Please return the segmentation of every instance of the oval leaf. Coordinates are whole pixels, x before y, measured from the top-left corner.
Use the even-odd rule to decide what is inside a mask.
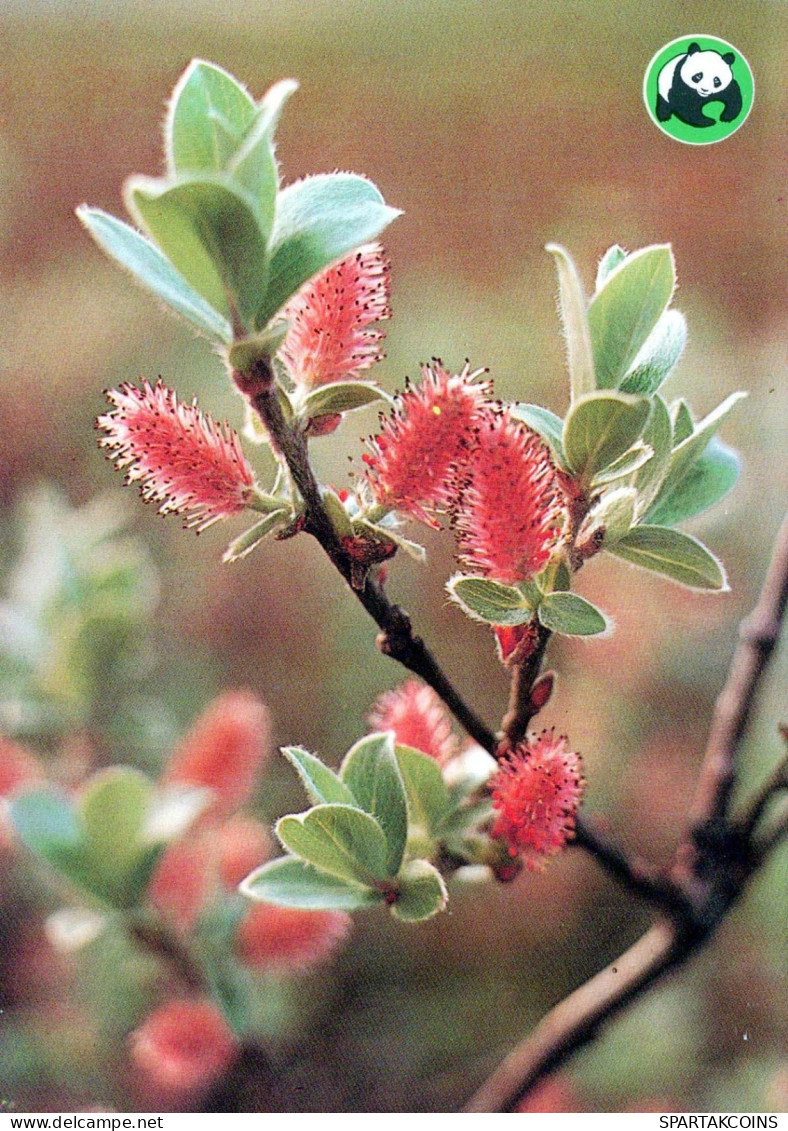
[[[300,815],[289,815],[280,819],[275,830],[284,847],[320,870],[341,879],[367,886],[373,886],[388,879],[388,845],[382,828],[374,818],[360,809],[342,804],[322,804]]]
[[[103,250],[118,263],[132,273],[139,282],[209,337],[225,344],[231,342],[232,332],[229,321],[194,289],[154,244],[126,223],[98,209],[83,206],[77,209],[77,216]]]
[[[90,779],[79,803],[79,818],[87,842],[93,855],[111,872],[122,871],[130,867],[142,849],[146,822],[154,791],[153,783],[142,773],[130,767],[116,766],[99,772]]]
[[[210,304],[229,317],[236,311],[248,329],[253,329],[254,316],[265,294],[267,259],[267,234],[262,232],[253,208],[240,192],[217,179],[184,180],[177,183],[136,176],[128,181],[125,190],[126,203],[132,215],[156,242],[175,267]]]
[[[337,910],[352,911],[380,904],[385,898],[383,893],[375,889],[343,881],[316,869],[296,857],[286,856],[267,863],[254,871],[239,885],[239,892],[249,898],[278,905],[309,910]]]
[[[564,451],[568,466],[575,474],[589,479],[615,462],[640,438],[649,415],[650,407],[648,400],[616,392],[599,391],[584,397],[573,405],[566,419],[563,438]]]
[[[265,326],[301,286],[321,270],[357,247],[375,238],[401,212],[386,205],[378,189],[369,180],[352,174],[336,173],[308,177],[282,190],[277,201],[277,211],[271,246],[270,276],[264,301],[257,312],[256,328]]]
[[[658,245],[640,250],[628,256],[609,274],[589,305],[588,318],[597,388],[617,388],[630,368],[670,301],[675,287],[675,268],[670,245]]]
[[[391,398],[373,382],[343,381],[326,384],[311,391],[304,399],[298,409],[298,414],[301,419],[311,419],[326,415],[339,414],[366,406],[381,400],[390,402]]]
[[[568,635],[592,635],[602,633],[608,629],[608,623],[603,613],[590,602],[574,593],[563,591],[555,591],[545,596],[539,607],[538,616],[542,625],[553,632]]]
[[[447,815],[451,807],[449,791],[438,763],[427,755],[409,746],[397,745],[395,751],[407,798],[409,823],[428,835],[432,835]]]
[[[393,916],[404,922],[414,922],[423,921],[432,917],[444,909],[448,900],[446,886],[440,873],[427,860],[417,859],[408,862],[398,878],[398,896],[391,908]]]
[[[548,244],[545,249],[554,256],[558,274],[560,311],[567,349],[567,360],[572,400],[591,392],[597,387],[594,370],[594,359],[586,309],[585,299],[574,262],[564,248],[555,244]]]
[[[563,423],[560,417],[543,407],[538,405],[526,403],[514,403],[509,406],[510,415],[524,423],[539,434],[547,442],[556,458],[563,466],[564,458],[562,441]]]
[[[299,776],[310,800],[316,804],[333,803],[356,805],[356,800],[352,792],[333,770],[326,766],[316,757],[301,747],[287,746],[281,748],[281,752],[294,768]]]
[[[490,579],[458,574],[451,578],[446,585],[449,595],[470,617],[488,624],[511,626],[526,623],[533,615],[534,605],[529,603],[521,590]]]
[[[221,172],[238,149],[257,114],[255,103],[243,86],[225,70],[217,65],[200,59],[193,59],[175,86],[165,123],[165,148],[170,173]]]
[[[620,386],[622,391],[638,394],[650,395],[656,392],[667,378],[677,363],[683,351],[687,336],[686,320],[679,311],[667,310],[661,317],[636,357],[629,371]]]
[[[648,513],[648,522],[656,525],[672,526],[698,514],[720,501],[735,485],[740,470],[740,461],[736,452],[714,436],[698,462],[691,466],[682,479],[671,491],[661,495],[659,501]]]
[[[642,525],[634,528],[611,549],[612,553],[633,564],[657,573],[689,588],[724,592],[728,588],[725,573],[721,564],[702,543],[685,533],[669,528],[653,525]]]
[[[395,755],[393,732],[370,734],[352,746],[343,760],[340,773],[343,782],[350,790],[358,805],[375,819],[383,830],[388,844],[387,869],[390,875],[396,874],[402,861],[407,837],[407,804],[405,790]]]
[[[652,451],[652,458],[636,472],[632,482],[638,493],[636,512],[639,517],[645,513],[660,489],[670,463],[672,440],[672,426],[667,406],[660,396],[656,394],[651,398],[650,414],[643,432],[642,440]]]

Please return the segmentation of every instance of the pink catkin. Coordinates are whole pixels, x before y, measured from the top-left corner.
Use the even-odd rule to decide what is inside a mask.
[[[208,788],[214,791],[214,801],[208,813],[214,817],[226,817],[233,813],[251,796],[258,774],[270,752],[270,726],[268,710],[252,692],[237,691],[221,694],[197,720],[174,753],[162,776],[163,784],[182,784]]]
[[[347,913],[339,911],[312,911],[261,903],[251,908],[239,926],[236,938],[236,952],[246,965],[261,971],[282,972],[305,970],[327,959],[345,941],[352,927],[352,919]]]
[[[158,503],[160,514],[177,513],[187,515],[186,525],[202,531],[216,521],[244,511],[254,493],[255,481],[253,472],[242,451],[237,434],[226,425],[220,426],[196,406],[179,403],[175,394],[159,381],[153,388],[146,380],[141,389],[129,383],[106,393],[115,410],[97,418],[97,427],[107,433],[98,441],[119,469],[126,471],[126,483],[139,483],[144,501]]]
[[[468,462],[456,470],[453,515],[461,560],[473,571],[503,583],[511,584],[530,579],[546,566],[568,523],[566,498],[547,446],[537,434],[515,420],[505,411],[489,410],[476,433],[476,441]]]
[[[390,317],[389,294],[389,265],[379,244],[368,244],[324,271],[304,285],[283,311],[291,325],[280,351],[295,383],[307,389],[355,377],[381,360],[382,331],[369,328],[372,324]]]
[[[542,870],[549,857],[558,854],[574,835],[575,819],[585,785],[579,755],[570,750],[565,736],[556,737],[553,731],[545,730],[536,738],[520,744],[503,760],[490,782],[494,807],[497,812],[491,835],[506,840],[511,857],[520,855],[526,867],[535,871]]]
[[[230,1064],[238,1048],[235,1037],[221,1014],[210,1002],[202,1000],[173,1000],[163,1005],[148,1017],[141,1026],[132,1033],[129,1039],[132,1060],[137,1070],[148,1084],[172,1095],[184,1095],[207,1088]]]
[[[379,731],[393,731],[398,744],[410,746],[426,754],[442,765],[457,753],[457,742],[446,711],[436,693],[427,685],[415,680],[409,680],[396,689],[383,693],[375,703],[369,717],[369,721],[373,729]]]
[[[408,388],[399,398],[391,416],[383,420],[381,432],[370,441],[370,451],[362,457],[367,467],[367,480],[376,501],[434,525],[429,511],[446,506],[450,498],[446,486],[456,462],[466,455],[484,404],[491,391],[489,382],[477,380],[482,371],[471,372],[467,365],[458,376],[450,374],[438,360],[423,367],[421,386]]]

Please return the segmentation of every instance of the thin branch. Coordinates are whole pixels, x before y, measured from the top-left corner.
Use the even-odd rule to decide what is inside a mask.
[[[463,1109],[464,1113],[485,1112],[511,1112],[534,1084],[565,1061],[571,1054],[590,1041],[604,1022],[620,1011],[677,962],[681,947],[676,927],[666,921],[660,921],[613,963],[581,986],[551,1010],[524,1042],[516,1047],[476,1092]]]
[[[751,615],[741,625],[738,645],[734,654],[726,683],[717,701],[690,819],[693,829],[709,823],[725,821],[729,813],[730,798],[735,778],[736,754],[750,715],[759,683],[779,638],[788,599],[788,515],[781,526],[759,600]]]
[[[515,666],[512,673],[508,711],[502,722],[502,731],[509,744],[514,746],[525,738],[531,720],[541,709],[533,704],[532,691],[541,669],[547,645],[551,636],[551,631],[539,625],[536,645],[532,654],[522,663]]]

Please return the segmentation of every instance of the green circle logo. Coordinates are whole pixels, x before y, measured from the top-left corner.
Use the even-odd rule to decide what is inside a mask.
[[[748,62],[739,51],[724,40],[704,35],[690,35],[673,40],[654,55],[646,71],[643,88],[644,99],[651,119],[669,137],[686,144],[701,145],[714,143],[728,138],[743,124],[750,112],[754,99],[754,80]]]

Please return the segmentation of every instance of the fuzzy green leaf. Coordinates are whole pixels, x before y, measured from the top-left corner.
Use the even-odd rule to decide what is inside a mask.
[[[244,87],[225,70],[215,64],[194,58],[176,84],[165,123],[165,146],[168,168],[172,175],[223,171],[238,148],[257,115],[255,103]]]
[[[554,256],[558,273],[560,310],[567,350],[567,363],[569,372],[571,395],[573,401],[593,391],[596,387],[594,368],[594,358],[583,290],[573,261],[565,249],[555,244],[548,244],[545,249]]]
[[[605,492],[586,517],[578,533],[578,543],[582,543],[596,535],[602,535],[602,547],[608,548],[626,534],[633,525],[638,492],[632,487],[622,487]]]
[[[262,230],[253,206],[241,191],[218,179],[182,180],[176,183],[144,177],[133,177],[126,183],[125,196],[129,211],[154,240],[176,268],[211,305],[229,318],[235,310],[248,329],[253,329],[254,316],[263,300],[266,288],[267,246],[268,233]]]
[[[351,791],[359,806],[374,817],[384,832],[388,846],[387,867],[389,875],[394,875],[399,869],[405,849],[408,827],[406,794],[395,754],[393,732],[369,734],[352,746],[343,760],[340,771],[341,780]]]
[[[675,270],[672,252],[669,245],[658,245],[640,250],[628,256],[609,274],[588,307],[588,320],[597,388],[604,389],[618,387],[671,300],[675,284]]]
[[[563,444],[568,467],[576,474],[589,480],[620,458],[640,437],[649,415],[649,400],[614,391],[600,391],[588,395],[575,402],[568,413],[564,427]]]
[[[228,547],[221,558],[224,563],[233,563],[242,559],[258,546],[268,535],[291,520],[292,514],[290,509],[280,508],[271,512],[235,539]]]
[[[391,398],[385,392],[372,382],[351,381],[342,381],[320,386],[309,393],[298,407],[298,416],[304,420],[313,419],[325,415],[338,414],[364,407],[381,400],[390,402]]]
[[[618,245],[612,245],[605,253],[600,260],[598,266],[595,285],[595,291],[599,291],[606,281],[609,275],[623,262],[626,257],[626,251]]]
[[[289,815],[280,819],[275,830],[284,847],[320,870],[341,879],[366,886],[373,886],[387,879],[389,850],[385,835],[380,825],[372,816],[358,808],[343,804],[321,804],[300,815]]]
[[[308,177],[287,187],[279,194],[271,247],[270,276],[265,298],[258,310],[256,320],[257,329],[265,326],[301,286],[321,270],[359,246],[375,238],[401,212],[386,205],[376,186],[366,179],[352,174],[336,173]]]
[[[258,901],[307,910],[333,910],[354,911],[380,904],[385,896],[378,890],[344,881],[317,870],[299,858],[286,856],[269,862],[254,871],[242,881],[239,887],[241,894]]]
[[[144,774],[130,767],[115,766],[96,773],[90,780],[80,799],[79,816],[86,840],[93,855],[106,864],[107,869],[113,872],[125,871],[139,854],[147,815],[153,799],[153,784]]]
[[[694,428],[694,422],[689,407],[684,399],[680,398],[671,404],[670,410],[673,432],[673,446],[676,447],[692,435]]]
[[[83,206],[77,209],[77,215],[100,247],[120,265],[129,271],[141,284],[212,339],[228,344],[232,337],[230,322],[192,287],[155,245],[128,224],[98,209]]]
[[[599,487],[631,475],[645,465],[653,456],[653,449],[641,439],[637,441],[629,450],[602,471],[595,474],[591,481],[591,487]]]
[[[678,496],[688,475],[700,459],[716,432],[746,393],[738,392],[731,395],[694,427],[693,432],[680,442],[672,452],[668,469],[660,489],[649,512],[649,521],[654,513],[673,496]],[[731,468],[729,462],[727,466],[728,476],[723,475],[723,482],[728,480]],[[712,502],[721,496],[714,497],[712,492]]]
[[[447,815],[451,807],[449,791],[437,762],[426,754],[409,746],[397,745],[395,751],[407,798],[409,823],[430,836],[434,834],[438,826]]]
[[[281,752],[294,768],[299,776],[310,800],[315,804],[330,803],[357,805],[356,799],[350,789],[335,772],[325,765],[316,757],[301,747],[287,746],[281,748]]]
[[[457,574],[445,584],[449,595],[470,617],[488,624],[512,626],[522,624],[531,619],[534,609],[534,604],[529,602],[520,589],[490,579]]]
[[[701,542],[685,533],[669,528],[653,525],[641,525],[635,527],[611,549],[612,553],[632,564],[659,574],[689,588],[716,591],[726,591],[728,587],[724,570],[721,564]]]
[[[689,468],[682,480],[675,485],[669,493],[661,494],[657,503],[648,513],[648,523],[664,526],[673,526],[698,514],[720,501],[735,485],[740,470],[740,461],[736,452],[714,436],[696,463]]]
[[[669,413],[665,403],[659,395],[655,394],[650,398],[650,413],[642,435],[642,440],[652,451],[652,458],[638,470],[632,479],[632,485],[638,490],[638,500],[636,510],[638,517],[645,513],[660,489],[670,462],[672,441],[672,427]]]
[[[293,80],[282,80],[274,85],[267,93],[259,105],[256,118],[250,127],[242,143],[227,164],[227,171],[234,183],[246,191],[255,206],[264,231],[270,232],[274,216],[279,182],[279,173],[274,150],[273,134],[285,103],[297,88],[298,84]]]
[[[556,591],[545,596],[539,607],[538,616],[542,625],[550,631],[566,635],[593,635],[607,631],[608,623],[603,613],[590,602],[574,593],[563,591]]]
[[[444,909],[448,900],[448,896],[445,884],[439,872],[427,860],[418,859],[407,862],[398,879],[398,897],[391,907],[393,916],[404,922],[414,922],[423,921],[432,917]]]
[[[519,420],[538,433],[549,445],[558,461],[563,465],[564,457],[562,441],[563,423],[560,417],[548,410],[538,405],[526,403],[514,403],[509,406],[510,415]]]
[[[639,352],[627,374],[620,385],[622,391],[639,394],[650,395],[656,392],[667,378],[677,363],[683,351],[687,336],[686,320],[680,312],[668,309],[661,317]]]

